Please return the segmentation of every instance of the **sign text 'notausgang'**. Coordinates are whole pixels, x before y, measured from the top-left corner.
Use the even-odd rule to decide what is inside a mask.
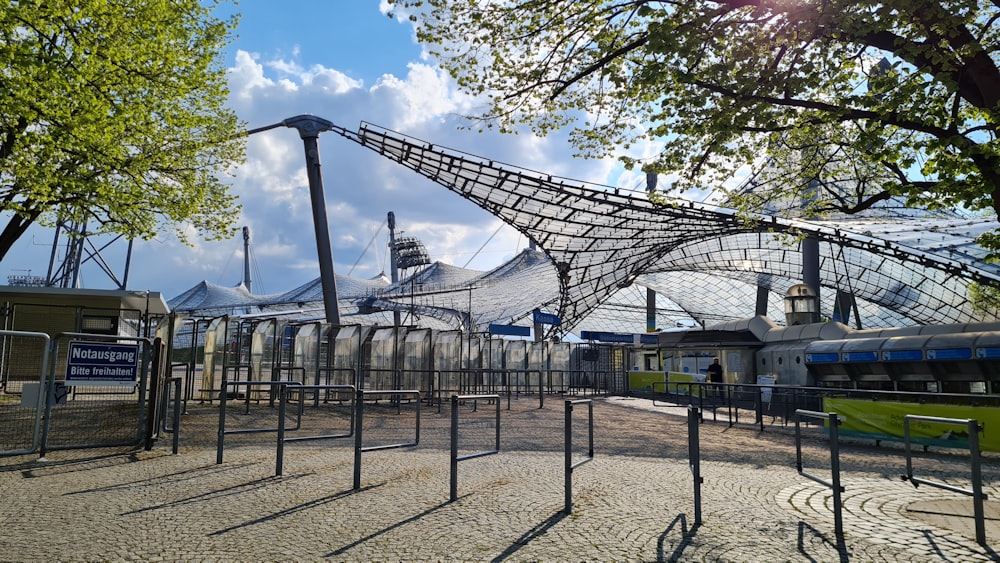
[[[137,344],[112,344],[78,341],[69,344],[66,378],[66,385],[134,385],[138,379],[138,362],[139,350]]]

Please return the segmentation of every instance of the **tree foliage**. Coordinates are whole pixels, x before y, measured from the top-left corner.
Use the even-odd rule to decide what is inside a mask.
[[[541,134],[572,125],[574,142],[583,156],[606,156],[646,138],[661,142],[663,149],[653,158],[623,157],[628,166],[677,175],[676,188],[718,186],[748,165],[764,171],[770,196],[797,202],[804,214],[858,213],[892,197],[927,209],[960,207],[988,213],[1000,211],[1000,147],[996,138],[1000,117],[1000,71],[997,64],[999,2],[995,0],[673,0],[389,0],[418,23],[418,36],[464,89],[490,101],[480,118],[485,124],[508,132],[525,123]],[[732,205],[750,211],[761,208],[761,195],[732,191]],[[995,233],[981,241],[1000,250]]]
[[[239,207],[220,176],[244,158],[244,138],[236,134],[241,126],[233,112],[224,107],[228,91],[220,55],[236,20],[222,21],[211,16],[212,4],[196,0],[10,0],[0,14],[0,211],[10,217],[0,235],[0,259],[33,222],[51,226],[60,221],[86,223],[90,232],[123,234],[129,238],[152,238],[165,228],[171,228],[186,242],[192,229],[205,238],[231,237]]]
[[[993,285],[985,285],[973,282],[968,287],[968,291],[969,299],[975,312],[987,318],[1000,318],[1000,288]]]

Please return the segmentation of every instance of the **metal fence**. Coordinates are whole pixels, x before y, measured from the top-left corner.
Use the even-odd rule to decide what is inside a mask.
[[[155,371],[162,397],[167,397],[165,372],[153,369],[153,342],[146,338],[74,333],[63,333],[51,339],[43,333],[20,331],[0,331],[3,354],[0,370],[4,373],[2,392],[0,396],[0,456],[38,452],[42,456],[50,450],[139,445],[156,435],[162,419],[158,415],[156,399],[150,391],[150,384]],[[98,345],[135,345],[137,353],[133,380],[112,383],[100,382],[89,384],[67,379],[68,353],[74,342],[86,342]]]
[[[632,390],[628,395],[652,400],[655,406],[695,406],[703,413],[710,413],[716,421],[721,415],[727,419],[729,426],[744,425],[754,425],[763,430],[772,425],[787,426],[794,423],[797,410],[822,411],[824,399],[855,399],[885,403],[934,404],[1000,408],[1000,395],[986,395],[877,391],[819,387],[805,387],[773,385],[704,383],[700,382],[655,382],[648,393]]]
[[[0,331],[3,357],[3,384],[0,396],[0,455],[13,455],[37,451],[40,443],[42,419],[46,402],[44,380],[48,369],[50,340],[47,334],[34,332]]]

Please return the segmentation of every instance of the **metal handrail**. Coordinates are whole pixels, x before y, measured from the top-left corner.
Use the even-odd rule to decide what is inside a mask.
[[[594,459],[593,404],[593,399],[578,399],[574,400],[565,400],[565,427],[564,484],[564,514],[572,514],[572,474],[574,469]],[[572,457],[572,414],[575,404],[588,404],[588,453],[586,457],[574,463]]]
[[[498,394],[483,395],[453,395],[451,399],[451,443],[450,466],[450,501],[457,501],[458,462],[499,453],[500,449],[500,402]],[[464,400],[493,400],[496,407],[495,414],[495,445],[493,449],[458,456],[459,401]]]
[[[356,399],[356,388],[352,385],[297,385],[284,387],[279,396],[276,465],[276,476],[282,476],[283,465],[284,444],[289,442],[308,441],[345,438],[350,437],[354,434],[356,422],[354,416],[355,412],[353,403]],[[301,415],[304,398],[301,394],[306,391],[350,391],[351,400],[350,417],[350,427],[347,433],[286,437],[285,421],[286,417],[286,407],[290,394],[294,392],[300,393],[300,398],[298,402],[300,409],[300,422],[298,426],[301,427]]]
[[[688,406],[688,432],[689,454],[689,464],[692,472],[695,516],[695,525],[700,525],[702,521],[701,492],[701,486],[704,482],[700,472],[700,449],[699,426],[702,421],[701,411],[697,408],[693,406]]]
[[[795,434],[796,456],[796,467],[799,474],[832,489],[835,526],[835,533],[838,539],[843,539],[842,502],[841,495],[844,491],[840,478],[838,427],[843,418],[832,412],[828,413],[799,409],[795,410]],[[802,462],[800,420],[803,417],[828,420],[830,430],[831,470],[832,481],[827,481],[804,471]]]
[[[358,389],[355,404],[355,456],[353,490],[360,490],[361,468],[361,453],[368,451],[374,451],[410,447],[419,445],[420,425],[420,390],[370,390]],[[375,395],[389,395],[393,397],[414,396],[416,409],[415,436],[412,442],[406,442],[374,446],[363,447],[363,430],[364,398],[366,394]]]
[[[228,387],[250,386],[270,386],[278,388],[279,392],[286,386],[296,386],[302,384],[295,381],[224,381],[220,397],[218,434],[217,439],[217,464],[223,463],[224,443],[224,436],[231,434],[239,434],[273,432],[277,432],[279,428],[249,428],[234,430],[225,430],[227,407]],[[296,430],[301,424],[301,419],[303,411],[303,405],[300,401]]]
[[[915,488],[922,484],[974,497],[973,498],[976,538],[978,544],[986,547],[985,526],[985,518],[983,502],[988,497],[982,490],[982,478],[981,474],[978,435],[984,428],[974,419],[961,419],[909,414],[903,417],[906,464],[906,474],[900,477],[912,483]],[[911,420],[966,426],[969,436],[969,445],[971,464],[971,472],[972,490],[965,489],[944,483],[914,477],[912,464],[910,432],[910,424]]]

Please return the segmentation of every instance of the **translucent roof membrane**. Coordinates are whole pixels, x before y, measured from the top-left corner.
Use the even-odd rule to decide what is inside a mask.
[[[523,322],[525,306],[541,304],[562,318],[564,329],[593,324],[607,322],[599,330],[611,330],[616,310],[633,331],[644,329],[644,292],[615,295],[636,282],[659,292],[660,322],[667,326],[693,319],[701,323],[753,316],[758,284],[771,292],[768,315],[782,322],[781,298],[791,285],[802,282],[801,242],[781,234],[807,235],[819,240],[822,310],[830,312],[835,289],[854,294],[867,326],[961,322],[988,320],[973,311],[966,292],[969,282],[1000,283],[1000,269],[981,260],[985,254],[972,240],[980,233],[998,226],[995,220],[958,218],[932,219],[924,216],[805,221],[765,216],[748,223],[729,210],[688,202],[656,205],[643,193],[587,184],[538,173],[438,146],[363,122],[357,132],[335,127],[336,132],[434,181],[496,215],[535,241],[555,266],[547,273],[534,268],[531,275],[553,276],[549,280],[520,279],[520,286],[501,291],[472,290],[475,312],[494,306],[504,311],[490,316]],[[428,299],[436,305],[463,311],[458,297]],[[475,279],[454,281],[486,289],[488,283],[501,284],[498,274],[492,282]],[[643,322],[635,327],[636,314]]]
[[[1000,268],[984,261],[985,251],[973,242],[977,235],[997,227],[996,221],[894,208],[864,217],[848,216],[826,221],[803,221],[764,216],[748,223],[729,210],[689,202],[655,205],[643,194],[549,176],[437,146],[364,123],[356,133],[336,126],[334,131],[397,162],[481,206],[534,240],[543,253],[527,250],[496,269],[484,273],[435,262],[424,268],[411,268],[397,285],[382,277],[368,281],[337,275],[339,306],[344,324],[392,325],[394,312],[400,312],[403,324],[437,328],[470,328],[485,332],[489,323],[529,325],[534,308],[561,316],[563,324],[549,332],[578,330],[640,332],[646,329],[646,287],[656,291],[656,328],[705,325],[754,316],[759,286],[768,292],[767,316],[780,324],[784,319],[782,298],[790,287],[802,281],[802,243],[797,234],[818,239],[821,312],[830,315],[837,290],[854,295],[862,328],[994,320],[974,311],[967,297],[969,282],[1000,284]],[[319,279],[284,293],[252,296],[243,287],[223,288],[204,281],[170,302],[172,310],[220,314],[251,306],[264,313],[290,312],[301,319],[323,317]]]

